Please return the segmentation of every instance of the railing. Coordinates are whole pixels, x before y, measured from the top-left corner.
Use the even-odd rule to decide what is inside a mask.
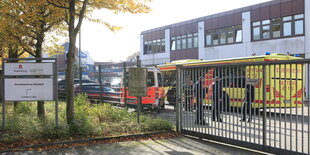
[[[309,68],[310,60],[295,60],[293,61],[286,61],[260,62],[229,64],[217,64],[185,67],[180,65],[178,71],[177,93],[177,100],[179,104],[177,119],[177,125],[182,133],[189,134],[201,137],[251,148],[278,154],[284,153],[285,154],[295,153],[310,154],[310,112],[308,99],[310,95],[309,88],[310,75]],[[193,81],[194,85],[188,85],[189,81]],[[219,81],[215,82],[217,78]]]

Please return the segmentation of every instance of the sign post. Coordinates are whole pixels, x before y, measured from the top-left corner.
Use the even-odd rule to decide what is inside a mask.
[[[141,57],[137,56],[137,68],[129,68],[129,75],[128,86],[129,96],[136,96],[138,100],[138,103],[137,108],[138,112],[137,119],[138,123],[140,123],[140,120],[139,120],[142,102],[142,97],[147,96],[147,68],[141,68],[141,63],[140,58]]]
[[[58,125],[58,108],[57,77],[57,73],[56,58],[26,58],[22,59],[2,59],[3,69],[3,83],[2,108],[2,124],[3,130],[5,127],[5,102],[8,101],[55,101],[55,112],[56,128]],[[48,62],[39,62],[41,63],[30,62],[35,60],[46,61]],[[19,61],[24,60],[25,62],[18,63],[18,62],[11,63],[10,61]]]

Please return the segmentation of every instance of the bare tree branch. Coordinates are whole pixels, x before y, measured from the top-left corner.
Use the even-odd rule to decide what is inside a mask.
[[[62,6],[51,2],[48,0],[47,0],[48,4],[50,4],[56,7],[65,9],[69,9],[69,7]]]
[[[78,23],[74,31],[76,33],[79,31],[82,24],[83,19],[87,5],[89,0],[85,0],[83,3],[82,9],[80,10],[79,14],[79,18]]]

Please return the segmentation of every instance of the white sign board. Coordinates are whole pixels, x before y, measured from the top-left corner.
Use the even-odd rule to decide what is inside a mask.
[[[260,80],[258,79],[246,79],[246,84],[250,84],[254,85],[259,84]]]
[[[147,81],[146,83],[147,75],[147,68],[129,68],[129,77],[128,82],[129,96],[133,96],[140,97],[147,96]]]
[[[4,75],[18,76],[25,75],[53,75],[53,63],[5,63]]]
[[[53,89],[54,87],[52,78],[29,78],[19,79],[14,78],[10,79],[6,79],[4,80],[5,84],[4,93],[5,101],[49,101],[54,100],[54,93]]]

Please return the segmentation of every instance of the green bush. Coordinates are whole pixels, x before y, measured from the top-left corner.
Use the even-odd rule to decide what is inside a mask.
[[[36,115],[36,102],[30,103],[28,102],[19,104],[15,112],[13,110],[13,104],[8,104],[6,116],[6,130],[0,132],[0,137],[1,141],[11,141],[23,139],[62,139],[77,136],[81,137],[94,136],[99,136],[131,134],[145,132],[172,130],[174,126],[169,122],[165,120],[157,118],[152,118],[151,116],[142,114],[140,117],[140,124],[137,123],[137,115],[133,112],[129,112],[125,109],[115,107],[110,104],[91,104],[87,103],[87,95],[79,95],[75,97],[74,106],[75,111],[74,116],[75,118],[73,124],[67,125],[66,121],[66,104],[62,102],[59,103],[59,121],[58,126],[56,129],[55,120],[55,102],[45,102],[46,119],[42,120],[38,119]]]
[[[35,112],[34,108],[33,107],[35,106],[32,106],[32,103],[23,102],[19,102],[21,103],[17,104],[17,108],[15,112],[19,113],[20,114],[29,114],[27,115],[31,114],[34,114]]]

